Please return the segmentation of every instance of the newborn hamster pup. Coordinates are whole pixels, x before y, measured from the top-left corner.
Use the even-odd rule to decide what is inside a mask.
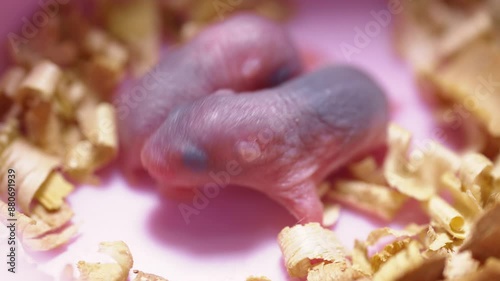
[[[172,109],[179,105],[213,93],[220,89],[229,89],[237,92],[254,90],[277,85],[298,73],[301,67],[299,57],[287,34],[279,25],[259,16],[250,14],[241,14],[207,28],[190,42],[165,56],[155,68],[141,79],[125,87],[121,92],[117,101],[117,108],[121,146],[126,171],[130,172],[141,168],[140,151],[146,138],[158,128]]]
[[[245,186],[261,191],[284,206],[301,222],[322,221],[322,205],[316,193],[316,186],[330,173],[353,158],[382,143],[385,138],[385,130],[388,120],[388,107],[385,95],[376,83],[363,72],[348,66],[336,66],[322,69],[287,82],[276,88],[240,94],[223,93],[207,97],[175,109],[146,143],[142,151],[142,162],[147,171],[166,188],[198,187],[214,182],[214,176],[220,171],[226,171],[230,164],[236,172],[225,178],[225,184]]]

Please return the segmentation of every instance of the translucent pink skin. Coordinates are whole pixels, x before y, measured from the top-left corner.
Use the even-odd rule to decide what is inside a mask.
[[[388,107],[386,97],[377,84],[361,71],[348,66],[337,66],[323,69],[285,83],[276,88],[249,93],[213,95],[176,109],[146,143],[142,151],[143,165],[153,177],[161,183],[164,188],[200,187],[215,183],[245,186],[261,191],[283,205],[301,222],[322,221],[322,205],[316,193],[316,185],[332,172],[352,159],[383,143],[388,119]],[[229,176],[221,177],[222,172]]]
[[[126,85],[119,95],[115,102],[118,114],[121,151],[126,170],[129,174],[141,169],[140,152],[145,140],[158,128],[173,108],[213,93],[219,90],[229,89],[236,92],[254,90],[277,85],[299,73],[301,66],[298,54],[285,31],[278,25],[257,15],[247,14],[240,14],[209,27],[187,44],[166,55],[152,71],[131,85]]]

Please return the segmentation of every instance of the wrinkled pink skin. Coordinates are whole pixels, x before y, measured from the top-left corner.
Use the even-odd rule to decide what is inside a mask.
[[[383,143],[388,119],[388,106],[384,93],[367,75],[354,68],[346,66],[337,66],[323,69],[285,83],[276,88],[235,95],[230,93],[216,94],[175,109],[145,145],[142,151],[143,164],[150,174],[166,188],[193,188],[216,182],[214,175],[222,171],[233,173],[224,183],[249,187],[263,192],[284,206],[301,222],[322,221],[322,206],[316,193],[316,187],[327,175],[347,162],[374,147]]]
[[[189,102],[223,89],[230,89],[237,92],[254,90],[277,85],[299,73],[301,67],[298,54],[285,31],[278,25],[259,16],[250,14],[240,14],[208,28],[187,44],[166,55],[152,71],[131,85],[126,85],[115,102],[117,109],[121,147],[125,168],[128,173],[141,169],[140,152],[144,142],[161,124],[172,109],[179,105]]]

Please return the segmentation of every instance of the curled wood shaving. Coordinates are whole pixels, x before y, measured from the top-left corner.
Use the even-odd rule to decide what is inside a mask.
[[[450,100],[460,105],[466,114],[472,114],[488,132],[492,136],[496,137],[500,135],[499,113],[496,109],[500,102],[494,85],[499,79],[500,74],[495,66],[500,62],[500,50],[492,44],[482,40],[478,40],[471,44],[460,53],[448,62],[431,76],[429,76],[429,80],[438,88],[439,92],[445,99]]]
[[[383,219],[388,220],[392,219],[405,202],[407,198],[398,192],[385,186],[367,183],[360,181],[337,181],[333,189],[327,193],[328,198],[343,202],[377,216]]]
[[[117,149],[117,140],[116,131],[117,131],[115,119],[115,111],[112,105],[108,103],[100,103],[96,104],[91,102],[80,108],[78,114],[78,120],[82,128],[84,136],[94,145],[100,149],[106,150],[106,148],[111,155],[100,156],[103,158],[108,158],[113,156]]]
[[[453,241],[449,234],[445,231],[436,231],[436,228],[432,226],[429,226],[426,235],[426,245],[428,249],[429,250],[435,252],[451,244]]]
[[[133,281],[168,281],[168,280],[156,275],[142,272],[143,271],[134,270],[134,274],[137,274]],[[267,280],[263,280],[261,281],[265,281]],[[259,281],[257,280],[256,280],[254,281]]]
[[[34,196],[40,203],[45,208],[50,211],[58,210],[63,204],[65,198],[73,191],[74,187],[71,183],[67,182],[61,174],[57,172],[52,172],[37,191]]]
[[[337,263],[325,263],[323,262],[313,267],[309,272],[307,276],[307,281],[340,281],[369,280],[365,275],[349,266],[347,264]]]
[[[451,206],[444,200],[440,197],[434,195],[430,200],[425,203],[425,208],[431,218],[440,226],[447,230],[449,234],[455,237],[460,239],[464,239],[466,234],[466,226],[464,217],[455,209]]]
[[[27,139],[45,152],[52,155],[60,155],[63,153],[63,149],[60,137],[62,129],[62,122],[58,117],[54,107],[52,104],[43,102],[38,102],[31,105],[31,107],[24,112],[24,125]]]
[[[78,231],[78,227],[75,225],[71,225],[60,230],[56,233],[49,233],[39,237],[33,238],[27,238],[23,239],[23,244],[33,251],[48,251],[62,246],[66,244],[73,238],[74,238]]]
[[[58,85],[56,92],[56,103],[59,115],[60,114],[64,119],[74,121],[75,119],[76,112],[81,102],[84,98],[90,91],[83,82],[67,74],[63,76],[63,77]],[[71,126],[70,128],[75,128],[77,127]]]
[[[385,185],[387,184],[383,174],[381,172],[374,158],[372,157],[367,157],[362,160],[358,162],[352,164],[348,166],[349,170],[354,177],[359,180],[369,183],[380,185]]]
[[[68,223],[72,218],[74,214],[70,206],[66,203],[62,203],[60,207],[56,210],[48,210],[40,203],[38,203],[33,206],[31,214],[31,218],[38,221],[42,221],[53,229],[61,227]]]
[[[110,38],[106,35],[98,32],[95,32],[84,38],[88,41],[89,40],[92,42],[84,42],[83,45],[88,47],[90,52],[90,59],[84,63],[84,77],[91,87],[100,93],[101,97],[105,99],[109,99],[114,90],[125,75],[126,66],[129,60],[129,52],[122,44]]]
[[[308,270],[313,266],[312,261],[315,260],[330,262],[341,263],[346,263],[345,251],[333,232],[323,228],[317,223],[311,223],[304,225],[298,225],[284,228],[278,235],[278,242],[283,253],[287,270],[290,275],[296,277],[303,277],[307,276]]]
[[[500,235],[500,224],[498,223],[500,220],[500,205],[495,205],[479,217],[472,227],[470,236],[465,241],[459,251],[470,251],[475,259],[480,261],[484,261],[490,257],[500,258],[500,243],[497,242]]]
[[[26,101],[34,99],[38,99],[47,102],[51,100],[55,91],[58,82],[61,77],[62,73],[59,67],[55,64],[49,61],[42,61],[37,63],[20,84],[15,98],[20,101]]]
[[[20,237],[26,237],[31,238],[39,236],[51,230],[51,227],[44,222],[35,220],[28,217],[14,210],[14,213],[18,223],[16,231]],[[3,224],[7,224],[7,219],[11,216],[12,208],[11,210],[6,202],[0,201],[0,218]]]
[[[327,245],[318,246],[308,245],[305,249],[317,249],[303,256],[299,254],[306,242],[301,242],[303,233],[293,233],[287,228],[287,236],[296,236],[292,246],[282,247],[288,269],[291,276],[303,276],[307,271],[309,280],[344,280],[344,272],[354,270],[364,278],[375,280],[474,280],[475,276],[489,276],[493,280],[496,273],[489,267],[479,265],[489,259],[491,263],[500,255],[497,241],[500,236],[498,224],[500,208],[495,199],[500,190],[500,159],[493,163],[481,154],[466,152],[462,155],[456,154],[436,143],[429,146],[430,152],[416,157],[413,152],[408,155],[411,137],[408,132],[398,127],[389,127],[389,150],[383,164],[384,169],[378,169],[374,160],[364,160],[354,168],[356,180],[337,179],[333,181],[334,188],[327,192],[329,198],[333,192],[357,193],[358,185],[364,186],[368,193],[377,185],[372,183],[375,173],[383,174],[384,179],[400,191],[403,198],[412,197],[420,201],[423,209],[429,215],[431,222],[427,225],[410,225],[401,231],[387,227],[373,230],[364,241],[356,241],[351,255],[346,257],[346,262],[328,261],[321,252]],[[378,245],[383,237],[393,236],[395,239],[382,245]],[[371,255],[372,248],[382,246],[381,250]],[[360,197],[352,201],[358,203],[368,199]],[[364,177],[359,173],[364,169],[370,177]],[[301,268],[300,274],[292,273],[296,268]],[[451,198],[450,203],[444,199],[448,194]],[[428,189],[423,189],[418,185],[428,185]],[[386,204],[395,204],[389,200],[385,200]],[[418,196],[419,191],[427,196]],[[392,173],[395,177],[388,179]],[[300,267],[301,261],[305,263]]]
[[[80,181],[94,181],[91,176],[94,172],[107,164],[116,156],[118,148],[117,133],[114,108],[109,103],[100,103],[88,102],[81,107],[77,115],[82,127],[83,134],[86,139],[77,141],[72,148],[67,151],[64,160],[63,170],[68,173],[71,177]]]
[[[353,250],[351,254],[352,264],[353,262],[353,268],[364,274],[370,277],[373,273],[373,269],[370,262],[368,254],[368,247],[367,243],[357,240],[355,240],[355,242]]]
[[[459,177],[464,185],[466,191],[470,191],[476,201],[482,206],[486,200],[486,196],[491,192],[492,183],[491,182],[492,179],[490,175],[491,171],[493,167],[493,163],[483,155],[476,153],[467,153],[463,158],[459,173]]]
[[[398,230],[387,227],[376,229],[370,232],[366,240],[366,244],[369,246],[375,245],[379,240],[385,237],[390,236],[395,237],[393,238],[412,237],[418,235],[423,232],[426,228],[426,226],[422,226],[411,224],[404,229]]]
[[[160,10],[158,6],[158,1],[150,0],[134,0],[123,3],[113,3],[109,9],[106,21],[107,30],[114,36],[125,43],[129,48],[131,55],[132,70],[137,77],[139,77],[146,73],[158,61],[159,56],[161,33],[160,27],[161,23],[160,15]]]
[[[91,176],[98,167],[99,163],[97,163],[96,159],[98,156],[98,152],[96,148],[89,140],[83,140],[76,143],[73,148],[68,151],[65,157],[64,162],[63,168],[64,172],[68,174],[72,178],[78,180],[82,182],[87,181],[94,181]]]
[[[80,275],[77,280],[94,281],[106,280],[113,281],[124,281],[128,279],[129,272],[133,265],[133,258],[127,245],[121,241],[115,242],[102,242],[99,246],[99,252],[108,255],[114,259],[117,263],[90,263],[83,261],[79,261],[77,265]]]
[[[411,240],[407,238],[402,240],[397,240],[385,246],[382,251],[379,252],[375,254],[371,257],[370,263],[372,268],[374,272],[378,271],[381,265],[388,261],[390,258],[406,248],[409,244]]]
[[[471,220],[478,216],[483,210],[482,206],[477,200],[470,190],[462,191],[462,181],[458,177],[453,174],[448,172],[443,175],[442,178],[443,187],[448,190],[452,198],[453,206],[459,213],[469,220]]]
[[[467,251],[453,255],[449,255],[449,258],[447,259],[446,266],[444,272],[444,276],[448,279],[453,279],[462,277],[466,275],[477,271],[480,265],[478,261],[473,259],[471,252]]]
[[[2,76],[0,83],[0,95],[3,95],[11,100],[15,98],[19,86],[23,80],[26,74],[26,70],[19,66],[13,66],[6,70],[6,71]]]
[[[380,266],[396,254],[405,249],[412,240],[412,238],[421,234],[425,230],[425,226],[410,225],[402,230],[397,230],[387,227],[376,229],[370,232],[365,242],[356,241],[352,257],[354,263],[354,267],[359,269],[362,272],[368,275],[371,275],[379,270]],[[368,252],[368,247],[376,245],[382,238],[388,237],[390,236],[397,239],[387,245],[380,251],[369,257]]]
[[[340,205],[336,204],[326,203],[324,206],[323,216],[323,220],[322,225],[326,227],[330,227],[334,225],[338,220],[340,216]]]
[[[384,164],[384,175],[391,187],[395,188],[402,193],[418,200],[429,200],[437,191],[442,174],[447,171],[458,171],[459,157],[455,154],[434,141],[430,142],[426,148],[413,151],[408,159],[408,154],[411,138],[411,133],[394,124],[390,124],[388,131],[388,139],[389,149]]]
[[[84,261],[79,261],[77,265],[79,276],[75,277],[74,270],[71,265],[67,265],[63,270],[61,274],[61,280],[68,281],[122,281],[129,280],[129,273],[134,263],[132,255],[127,244],[122,241],[117,241],[113,242],[104,242],[100,243],[98,252],[107,255],[116,261],[114,263],[104,262],[91,263]],[[137,270],[132,270],[135,275],[134,281],[167,281],[169,280],[156,275],[147,273]]]
[[[388,132],[388,137],[389,149],[384,166],[384,175],[390,185],[398,190],[402,193],[419,200],[428,199],[433,195],[435,191],[433,186],[427,183],[419,182],[419,179],[415,176],[416,172],[414,167],[410,166],[407,160],[407,155],[411,141],[411,137],[410,133],[395,125],[390,125]]]
[[[78,227],[74,225],[64,225],[68,222],[72,215],[70,212],[69,208],[61,208],[61,210],[53,214],[49,214],[44,211],[37,211],[37,216],[29,217],[14,210],[14,215],[17,220],[16,231],[24,246],[34,251],[46,251],[51,250],[66,244],[77,234]],[[3,224],[7,224],[7,219],[12,217],[10,216],[12,211],[6,203],[0,201],[0,220]],[[39,210],[36,206],[33,210]]]
[[[59,161],[55,158],[44,153],[30,144],[25,140],[21,138],[18,138],[12,142],[2,154],[0,158],[0,170],[3,176],[2,182],[7,182],[7,169],[12,169],[16,171],[17,177],[16,181],[18,189],[17,195],[18,203],[22,211],[26,214],[31,214],[30,205],[34,198],[36,193],[46,180],[55,168],[59,165]],[[6,194],[6,190],[2,189],[2,193]]]
[[[420,246],[417,241],[412,241],[406,248],[390,258],[387,262],[381,265],[379,270],[373,275],[373,281],[382,281],[399,280],[407,274],[412,271],[418,268],[424,261],[424,260],[420,252]]]

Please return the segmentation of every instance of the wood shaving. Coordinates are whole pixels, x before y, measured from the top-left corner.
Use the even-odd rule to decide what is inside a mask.
[[[136,0],[123,3],[117,2],[112,2],[108,8],[106,23],[107,29],[110,34],[126,44],[131,55],[131,64],[134,75],[140,77],[156,64],[159,58],[159,54],[161,43],[161,18],[160,10],[158,7],[158,1],[152,0]]]
[[[434,196],[425,203],[425,209],[428,213],[432,220],[437,224],[445,229],[450,234],[455,237],[460,239],[464,239],[466,235],[465,223],[465,219],[459,212],[440,197]]]
[[[497,241],[500,234],[500,224],[498,223],[500,220],[500,205],[496,205],[481,215],[475,223],[468,238],[461,247],[460,251],[470,251],[475,259],[480,261],[484,261],[490,257],[500,258],[500,245]]]
[[[19,207],[23,213],[30,214],[30,206],[37,192],[42,186],[49,176],[59,164],[58,159],[46,154],[32,145],[22,138],[17,138],[5,149],[0,157],[0,171],[2,171],[2,182],[7,183],[7,170],[11,169],[15,170],[17,175],[16,183],[18,188],[17,196]],[[3,185],[2,193],[6,195],[6,189],[7,185]]]
[[[362,160],[358,162],[352,164],[348,166],[349,170],[354,177],[359,180],[369,183],[380,185],[387,185],[386,181],[382,173],[380,173],[380,168],[373,157],[367,157]]]
[[[66,224],[72,216],[72,211],[68,208],[62,208],[56,213],[50,214],[36,211],[38,215],[31,218],[14,210],[15,217],[17,220],[17,224],[16,231],[22,242],[25,246],[34,251],[48,251],[68,243],[76,234],[78,230],[77,226],[71,224],[67,225]],[[10,215],[9,206],[4,202],[0,200],[0,221],[5,225]],[[36,206],[33,210],[39,210]]]
[[[134,270],[134,274],[137,274],[133,281],[168,281],[168,280],[156,275],[142,272],[143,271]],[[264,279],[263,281],[265,281]]]
[[[174,28],[179,35],[185,24],[195,24],[200,29],[212,21],[204,16],[209,6],[215,12],[211,4],[207,6],[205,2],[187,1],[181,5],[151,0],[97,1],[88,4],[96,7],[83,12],[76,3],[69,3],[49,19],[30,40],[7,45],[13,62],[0,76],[0,181],[5,184],[7,168],[16,170],[18,191],[17,198],[19,210],[30,226],[34,220],[36,227],[27,238],[39,238],[35,234],[43,234],[50,227],[58,228],[69,222],[73,214],[65,199],[75,188],[67,181],[66,176],[77,183],[99,184],[95,173],[116,159],[118,146],[115,110],[110,102],[114,91],[123,80],[129,70],[139,77],[158,61],[162,38]],[[275,16],[285,10],[285,5],[274,1],[247,1],[238,8],[223,11],[225,16],[242,8],[254,8],[269,15]],[[56,236],[46,237],[42,240],[30,240],[29,244],[39,250],[62,244],[75,231],[66,229],[67,237],[61,240]],[[0,184],[0,198],[6,198],[6,185]],[[171,42],[179,42],[179,38],[169,38]],[[187,12],[193,16],[183,17]]]
[[[380,266],[387,262],[390,258],[406,248],[409,244],[411,240],[409,239],[404,239],[402,240],[397,240],[385,246],[382,251],[379,252],[375,254],[371,257],[370,263],[373,270],[373,272],[377,272],[380,268]]]
[[[312,268],[309,272],[307,276],[307,281],[341,281],[368,280],[365,275],[351,267],[349,267],[345,264],[339,263],[320,263]]]
[[[270,281],[272,280],[264,276],[250,276],[246,278],[246,281]]]
[[[0,94],[12,100],[15,98],[20,84],[23,81],[26,74],[26,70],[19,66],[13,66],[6,70],[2,77],[0,81]]]
[[[454,279],[462,277],[468,274],[473,273],[477,271],[480,265],[479,261],[473,259],[472,255],[470,251],[464,251],[466,252],[459,253],[455,255],[450,255],[447,261],[446,268],[444,271],[444,276],[448,279]]]
[[[74,187],[71,183],[67,182],[61,174],[56,172],[52,172],[45,181],[42,185],[37,191],[34,196],[46,210],[51,211],[58,210],[64,203],[64,199],[73,191]]]
[[[328,198],[339,201],[373,214],[374,215],[385,220],[391,220],[406,201],[406,197],[397,191],[387,187],[360,181],[337,181],[333,189],[327,193]]]
[[[284,228],[278,235],[278,241],[281,249],[284,255],[287,270],[291,277],[306,277],[309,269],[313,267],[312,262],[316,260],[339,263],[346,263],[346,254],[344,248],[341,246],[334,233],[321,227],[319,223],[311,223],[304,225],[298,225]]]
[[[399,51],[416,71],[419,77],[433,86],[432,94],[441,99],[444,103],[439,107],[451,109],[451,116],[458,116],[460,123],[475,124],[480,127],[478,131],[485,130],[490,141],[499,142],[492,138],[500,136],[499,114],[496,109],[500,103],[495,83],[500,78],[497,66],[500,61],[500,50],[499,45],[500,39],[498,15],[498,4],[494,1],[485,0],[471,1],[470,5],[453,5],[451,1],[421,1],[417,3],[407,0],[402,3],[406,7],[397,18],[396,44]],[[475,148],[482,140],[476,136],[470,145]],[[464,119],[473,119],[478,122],[470,122]],[[486,150],[485,145],[481,149]],[[472,118],[467,117],[472,114]]]
[[[435,194],[438,188],[442,173],[446,171],[454,171],[458,169],[459,159],[455,154],[438,143],[431,141],[426,149],[416,149],[409,154],[409,148],[411,140],[411,133],[392,123],[388,129],[388,141],[389,149],[384,164],[384,174],[386,179],[390,185],[402,193],[418,200],[428,200]]]
[[[77,267],[80,274],[78,278],[73,280],[82,281],[97,281],[101,280],[118,281],[124,281],[128,279],[129,272],[133,265],[133,258],[127,245],[121,241],[114,242],[102,242],[99,246],[99,252],[108,255],[116,261],[116,263],[89,263],[84,261],[80,261],[77,263]]]
[[[292,277],[304,277],[306,273],[308,280],[401,280],[477,280],[496,280],[498,271],[493,268],[500,257],[499,238],[500,205],[496,200],[500,187],[499,161],[493,162],[482,154],[473,152],[456,153],[433,141],[427,153],[419,153],[420,157],[415,157],[415,150],[411,151],[411,133],[395,125],[390,125],[387,136],[388,151],[380,166],[373,159],[367,158],[351,166],[351,175],[356,179],[335,178],[326,198],[345,196],[353,198],[350,202],[362,205],[377,201],[364,211],[371,215],[380,211],[375,208],[400,208],[401,202],[382,196],[379,189],[395,193],[403,202],[408,199],[417,200],[430,220],[428,224],[420,225],[410,224],[401,230],[385,227],[373,230],[364,241],[356,240],[352,252],[347,255],[339,255],[339,242],[324,237],[333,237],[333,230],[321,229],[318,224],[299,225],[285,228],[278,237],[287,270]],[[394,189],[373,183],[390,184]]]
[[[420,264],[424,261],[421,255],[420,250],[420,245],[415,241],[413,241],[404,249],[393,256],[387,260],[387,262],[381,265],[379,270],[373,275],[373,281],[381,281],[398,280],[404,276],[404,275],[420,266]]]
[[[181,22],[181,29],[172,31],[183,40],[189,40],[206,26],[211,23],[222,20],[234,13],[249,10],[266,17],[282,21],[289,18],[293,11],[287,1],[279,0],[250,0],[235,2],[237,1],[224,1],[218,0],[213,2],[190,0],[160,0],[166,14],[177,16]],[[167,23],[171,23],[171,20],[163,20]]]
[[[323,214],[323,220],[322,225],[326,227],[330,227],[334,225],[338,220],[340,216],[341,207],[337,204],[327,203],[324,205]]]
[[[439,231],[439,227],[437,230],[434,226],[429,225],[426,235],[425,242],[426,240],[426,245],[429,251],[436,252],[443,248],[444,248],[453,243],[453,240],[451,236],[445,231]]]
[[[72,265],[67,265],[60,276],[63,281],[124,281],[129,280],[129,273],[133,266],[134,261],[128,245],[122,241],[115,241],[113,242],[100,242],[98,252],[109,256],[115,261],[114,263],[104,262],[93,262],[79,261],[76,266],[79,273],[78,277],[75,277],[74,269]],[[137,270],[132,270],[135,275],[134,281],[167,281],[169,280],[156,275],[147,273]]]
[[[16,99],[25,103],[40,100],[46,102],[51,100],[55,92],[56,87],[62,74],[61,69],[55,64],[49,61],[42,61],[37,63],[20,84],[17,90]]]
[[[351,259],[353,264],[353,268],[362,273],[368,276],[374,275],[373,274],[373,270],[368,253],[368,247],[367,243],[363,242],[364,241],[355,240],[354,248],[351,254]]]

